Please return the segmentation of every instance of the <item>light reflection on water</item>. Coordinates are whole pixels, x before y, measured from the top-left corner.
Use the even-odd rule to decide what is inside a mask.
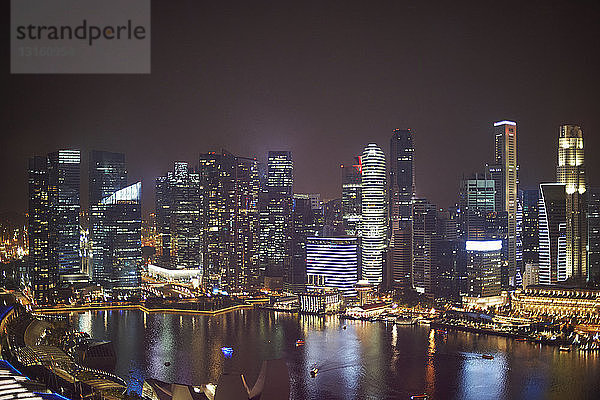
[[[284,357],[290,371],[292,399],[406,399],[412,394],[427,392],[433,399],[508,399],[519,398],[542,399],[593,399],[600,390],[600,360],[597,354],[561,353],[556,348],[467,333],[449,332],[445,335],[425,327],[415,327],[357,321],[341,321],[336,317],[300,316],[283,313],[249,310],[211,317],[164,314],[145,314],[137,310],[90,312],[72,315],[72,320],[77,329],[90,333],[94,338],[112,340],[118,355],[116,372],[129,381],[132,389],[140,391],[143,380],[150,377],[165,381],[192,384],[215,382],[223,371],[244,373],[248,382],[253,383],[258,375],[260,360]],[[224,346],[233,347],[234,355],[227,360],[219,349]],[[320,372],[312,379],[308,371],[316,364]],[[493,354],[494,360],[482,359],[481,354]],[[305,346],[296,347],[295,342],[299,339],[305,340]]]

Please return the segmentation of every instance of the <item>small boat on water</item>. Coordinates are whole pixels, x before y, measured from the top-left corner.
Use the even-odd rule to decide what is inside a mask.
[[[411,395],[410,399],[413,400],[421,399],[422,400],[426,400],[428,399],[428,395],[426,394],[418,394],[414,395]]]
[[[559,351],[565,352],[569,352],[571,351],[570,347],[562,346],[560,346],[559,349]]]
[[[169,366],[172,364],[168,361],[167,361],[163,364],[168,367]]]
[[[318,369],[316,366],[314,367],[310,370],[310,374],[313,378],[317,375],[318,371]]]
[[[520,338],[517,338],[514,340],[519,341],[527,341],[530,339],[524,338],[518,337]]]
[[[425,319],[421,319],[417,322],[421,325],[429,325],[431,324],[431,320]]]
[[[488,360],[494,359],[494,356],[490,354],[483,354],[482,357],[484,359],[490,359]]]
[[[306,343],[305,342],[304,340],[300,340],[300,339],[296,341],[296,344],[295,342],[296,347],[302,346]]]

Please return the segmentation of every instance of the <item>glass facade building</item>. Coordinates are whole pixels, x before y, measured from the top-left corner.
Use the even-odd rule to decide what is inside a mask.
[[[356,296],[355,284],[358,282],[358,269],[360,257],[359,250],[358,239],[354,237],[340,237],[336,238],[316,237],[308,237],[306,244],[306,259],[307,287],[310,291],[322,288],[334,288],[339,290],[344,297],[352,296]]]
[[[542,183],[540,186],[540,197],[538,207],[538,259],[539,283],[547,285],[557,283],[567,279],[566,258],[566,193],[564,184],[556,183]]]

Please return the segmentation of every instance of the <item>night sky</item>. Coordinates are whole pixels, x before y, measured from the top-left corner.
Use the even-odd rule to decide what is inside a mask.
[[[369,142],[378,143],[389,156],[389,139],[394,128],[410,128],[414,131],[417,195],[445,207],[457,201],[460,176],[481,170],[493,157],[493,121],[508,119],[517,121],[521,188],[533,188],[541,181],[554,181],[559,124],[568,123],[580,124],[584,132],[588,183],[600,187],[600,134],[600,1],[532,1],[510,4],[504,1],[452,2],[412,1],[372,2],[242,2],[154,0],[152,6],[152,73],[148,75],[9,75],[9,1],[3,2],[2,23],[3,61],[1,72],[0,211],[25,212],[27,207],[27,157],[63,148],[80,148],[86,163],[89,149],[125,152],[129,166],[129,181],[143,180],[145,212],[154,209],[154,178],[165,173],[176,159],[196,164],[199,153],[225,148],[233,153],[265,160],[267,150],[292,150],[295,166],[295,193],[319,192],[326,200],[341,196],[339,164],[348,162]],[[82,167],[82,205],[87,201],[87,163]]]

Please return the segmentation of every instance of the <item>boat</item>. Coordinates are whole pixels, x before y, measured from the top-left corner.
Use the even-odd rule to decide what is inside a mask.
[[[565,352],[569,352],[571,351],[570,347],[560,346],[559,349],[559,351]]]
[[[432,320],[425,319],[421,319],[417,322],[421,325],[430,325],[431,321]]]
[[[346,325],[344,325],[343,328],[344,330],[347,329]]]
[[[482,357],[484,359],[494,359],[494,356],[490,354],[483,354]]]
[[[313,367],[310,371],[310,376],[314,378],[317,374],[318,373],[318,369],[317,367]]]
[[[527,341],[530,339],[524,338],[518,337],[520,338],[517,338],[514,340],[519,341]]]
[[[163,364],[168,367],[169,366],[172,364],[168,361]]]
[[[299,340],[301,339],[297,340],[295,344],[296,344],[296,347],[302,346],[306,343],[305,342],[304,340]]]
[[[416,395],[411,395],[410,399],[412,400],[423,399],[421,400],[426,400],[428,399],[428,395],[426,394],[414,394]]]
[[[414,325],[416,324],[416,320],[412,318],[404,318],[400,317],[396,319],[396,324],[399,325]]]

